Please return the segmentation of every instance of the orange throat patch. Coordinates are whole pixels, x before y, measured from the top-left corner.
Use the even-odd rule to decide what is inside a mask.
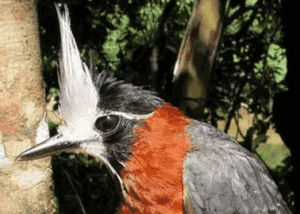
[[[156,109],[154,114],[150,117],[146,119],[144,124],[137,128],[136,132],[135,141],[132,147],[132,158],[126,162],[126,167],[121,171],[121,175],[125,189],[124,198],[124,203],[121,208],[122,213],[184,213],[184,185],[183,180],[184,166],[184,162],[191,144],[188,138],[187,129],[191,120],[182,114],[178,110],[167,103],[165,106]]]

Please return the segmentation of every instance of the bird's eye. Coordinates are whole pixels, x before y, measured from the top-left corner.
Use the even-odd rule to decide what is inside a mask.
[[[100,117],[96,120],[95,125],[96,129],[104,133],[108,133],[113,131],[118,127],[120,119],[119,116],[115,115],[108,115],[106,116]]]

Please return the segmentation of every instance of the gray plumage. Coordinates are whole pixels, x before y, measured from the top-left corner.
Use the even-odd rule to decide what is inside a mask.
[[[196,143],[196,147],[188,156],[185,162],[186,169],[184,175],[185,183],[189,190],[188,203],[192,204],[197,214],[232,214],[236,213],[241,214],[287,214],[291,213],[282,198],[275,183],[271,178],[265,166],[255,158],[252,154],[223,132],[210,125],[198,121],[194,121],[189,130],[191,141]]]

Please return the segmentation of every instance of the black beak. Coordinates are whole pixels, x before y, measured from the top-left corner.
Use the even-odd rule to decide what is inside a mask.
[[[62,135],[64,134],[59,134],[41,143],[37,144],[37,145],[26,150],[21,153],[16,159],[16,160],[23,161],[38,159],[53,155],[54,154],[58,154],[65,151],[66,152],[75,152],[79,151],[80,146],[80,142],[71,142]]]

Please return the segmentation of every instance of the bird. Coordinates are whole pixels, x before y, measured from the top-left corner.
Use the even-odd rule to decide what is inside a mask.
[[[229,136],[211,125],[186,117],[179,110],[158,97],[152,92],[117,79],[109,75],[104,71],[97,74],[82,61],[75,39],[72,33],[68,9],[66,4],[63,11],[55,4],[58,16],[61,38],[61,48],[59,56],[59,66],[58,79],[60,90],[60,101],[58,112],[63,119],[56,135],[24,151],[16,159],[20,161],[27,161],[41,158],[64,152],[73,152],[86,154],[105,164],[114,179],[121,196],[120,213],[126,214],[133,213],[141,213],[145,214],[156,213],[233,214],[267,214],[287,214],[291,213],[264,164],[255,158],[252,153],[245,149]]]

